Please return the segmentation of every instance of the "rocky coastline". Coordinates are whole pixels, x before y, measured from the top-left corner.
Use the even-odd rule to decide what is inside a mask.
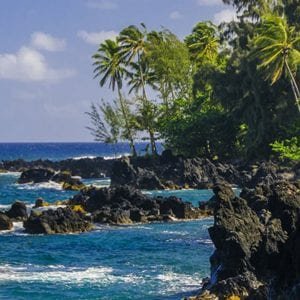
[[[40,160],[32,161],[28,162],[23,160],[5,161],[0,162],[0,169],[3,172],[11,171],[23,172],[20,183],[42,180],[52,180],[59,182],[70,181],[71,177],[78,176],[82,178],[102,178],[107,177],[111,178],[111,186],[127,185],[139,189],[155,190],[188,188],[201,189],[212,188],[216,183],[225,182],[241,187],[253,188],[258,184],[263,181],[269,184],[279,180],[296,180],[300,178],[300,162],[289,165],[273,161],[264,161],[246,162],[240,161],[228,162],[212,161],[206,158],[185,158],[181,156],[173,155],[171,151],[165,150],[160,156],[154,157],[124,157],[115,159],[107,160],[101,157],[94,158],[70,159],[60,161]],[[50,173],[43,178],[42,172]],[[57,175],[52,179],[47,178],[55,175]],[[41,174],[34,174],[36,172]]]
[[[190,203],[173,196],[165,198],[163,197],[150,197],[144,194],[140,191],[127,186],[101,188],[87,187],[81,190],[78,194],[67,200],[52,204],[48,203],[41,198],[37,199],[35,205],[29,210],[24,202],[18,201],[12,204],[11,208],[7,211],[0,212],[0,230],[11,230],[13,227],[13,222],[23,222],[24,231],[31,234],[49,234],[78,233],[92,230],[96,224],[106,224],[115,226],[124,225],[131,225],[136,223],[167,222],[196,219],[211,216],[213,212],[210,203],[201,203],[200,207],[195,207]]]
[[[39,161],[27,163],[23,161],[3,162],[0,168],[7,171],[22,171],[18,183],[37,183],[51,180],[60,183],[63,187],[79,191],[75,196],[48,209],[49,204],[42,199],[37,199],[36,204],[29,213],[25,203],[15,202],[9,210],[0,213],[0,230],[11,230],[15,221],[22,221],[26,232],[33,234],[51,234],[77,232],[85,232],[93,229],[95,224],[128,225],[137,223],[162,222],[203,218],[209,216],[214,216],[214,225],[208,230],[216,250],[210,258],[211,268],[211,277],[206,280],[201,293],[189,299],[300,299],[300,260],[299,255],[300,241],[300,164],[284,165],[269,161],[265,161],[245,164],[213,162],[207,159],[199,158],[190,159],[172,155],[171,151],[165,151],[161,156],[154,158],[139,157],[135,158],[125,157],[107,162],[100,158],[57,162]],[[196,207],[175,197],[150,197],[142,193],[141,189],[180,189],[182,188],[213,189],[214,197],[207,202]],[[85,187],[77,176],[84,178],[97,178],[110,175],[112,186],[99,189],[93,186]],[[233,185],[243,189],[238,197],[232,190]]]
[[[215,194],[212,200],[214,204],[214,225],[208,230],[216,249],[210,259],[211,265],[211,276],[198,296],[190,298],[195,300],[214,299],[295,299],[300,299],[300,266],[299,262],[300,232],[300,182],[278,181],[269,185],[265,183],[260,183],[253,189],[243,189],[238,198],[227,184],[216,185],[213,190]]]

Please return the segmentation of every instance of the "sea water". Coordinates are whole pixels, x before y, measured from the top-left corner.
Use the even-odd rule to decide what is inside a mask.
[[[108,226],[97,226],[93,232],[78,234],[54,235],[29,235],[24,233],[22,223],[15,223],[13,231],[0,232],[0,299],[150,299],[179,299],[196,292],[200,288],[202,278],[209,276],[209,257],[214,249],[207,230],[212,224],[213,220],[208,218],[203,220],[166,223],[161,223],[114,227]],[[72,196],[74,192],[64,191],[56,183],[17,185],[18,173],[0,174],[0,209],[6,209],[17,199],[25,201],[30,209],[38,197],[42,197],[49,202],[66,199]],[[175,195],[195,204],[210,198],[213,192],[207,190],[186,190],[184,191],[144,191],[145,194],[166,196]],[[86,184],[92,184],[103,186],[109,184],[109,179],[84,180]],[[63,149],[61,153],[51,159],[59,159],[67,156],[68,150]],[[75,156],[83,156],[92,152],[84,150],[76,152]],[[37,158],[35,154],[25,152],[22,157]],[[8,155],[0,152],[0,159],[7,159]],[[18,154],[10,153],[10,157],[17,158],[20,150],[17,150]],[[40,158],[47,158],[48,149]],[[48,148],[43,144],[44,149]]]

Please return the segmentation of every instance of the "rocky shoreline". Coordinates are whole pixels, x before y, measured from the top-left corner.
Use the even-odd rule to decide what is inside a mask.
[[[32,234],[42,234],[75,233],[89,231],[93,229],[95,224],[124,225],[129,225],[137,223],[166,222],[181,220],[189,220],[212,216],[212,209],[209,203],[201,203],[200,207],[195,207],[190,203],[173,196],[167,198],[161,197],[149,197],[138,190],[125,186],[104,188],[86,187],[73,197],[67,200],[51,205],[40,198],[36,200],[36,204],[31,210],[29,215],[25,203],[18,201],[14,203],[8,211],[2,211],[0,214],[0,230],[11,230],[15,221],[22,221],[25,232]]]
[[[22,221],[26,232],[33,234],[50,234],[88,231],[93,229],[94,224],[125,225],[141,223],[196,219],[214,215],[214,225],[208,230],[216,249],[210,260],[211,266],[211,276],[206,281],[200,294],[189,299],[300,299],[300,260],[299,256],[300,242],[300,163],[288,166],[268,161],[258,162],[249,164],[212,162],[207,159],[197,158],[190,159],[172,155],[171,151],[165,151],[161,156],[154,158],[139,157],[133,158],[125,157],[107,162],[100,158],[57,162],[39,161],[27,163],[23,161],[3,162],[0,169],[12,171],[23,171],[18,183],[36,183],[50,180],[61,184],[65,188],[79,191],[76,195],[66,201],[58,203],[59,207],[47,209],[48,203],[39,198],[28,216],[26,205],[21,202],[14,203],[10,210],[0,213],[0,230],[11,230],[14,221]],[[213,189],[215,195],[212,199],[196,207],[175,197],[150,197],[142,193],[140,189],[180,189],[182,188]],[[85,178],[99,178],[107,175],[111,176],[111,186],[105,188],[85,187],[77,176]],[[234,185],[243,188],[239,196],[235,195],[232,189]]]
[[[191,188],[198,189],[203,189],[212,188],[216,183],[225,182],[241,187],[253,188],[258,184],[263,181],[269,184],[279,180],[296,180],[300,178],[300,162],[289,165],[284,165],[281,163],[270,161],[242,162],[227,162],[211,161],[205,158],[187,158],[173,155],[171,151],[165,150],[160,156],[154,157],[125,157],[108,160],[100,157],[94,158],[85,158],[76,160],[70,159],[60,161],[40,160],[28,162],[23,160],[7,161],[0,162],[0,169],[3,172],[9,171],[28,172],[21,176],[28,180],[22,182],[39,181],[39,174],[30,174],[30,172],[39,172],[33,170],[44,170],[44,172],[50,172],[52,177],[54,173],[69,174],[69,178],[65,178],[66,182],[72,177],[77,176],[84,178],[102,178],[107,177],[111,178],[111,186],[127,185],[139,189],[153,190]],[[53,181],[60,179],[56,177]],[[64,181],[62,177],[60,181]]]
[[[269,185],[264,183],[259,184],[253,189],[243,189],[238,198],[229,186],[224,184],[214,186],[214,224],[208,231],[216,249],[210,259],[211,265],[211,277],[206,283],[201,293],[197,296],[189,299],[201,300],[208,299],[295,299],[300,299],[300,259],[299,255],[300,243],[300,182],[278,181]]]

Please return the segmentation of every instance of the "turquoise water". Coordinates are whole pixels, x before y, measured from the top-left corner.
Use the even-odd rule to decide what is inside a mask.
[[[115,227],[99,226],[93,233],[47,236],[40,235],[36,236],[24,234],[20,222],[13,231],[0,233],[0,299],[59,299],[63,297],[68,299],[179,299],[198,290],[201,284],[201,279],[209,275],[209,257],[213,250],[213,246],[209,238],[207,229],[212,223],[212,219],[162,224],[156,224],[138,225],[126,227]],[[4,208],[16,199],[20,199],[32,204],[36,198],[42,196],[49,202],[67,198],[74,193],[60,190],[58,186],[44,185],[16,185],[18,174],[0,175],[0,207]],[[202,200],[206,200],[211,195],[211,191],[166,191],[155,194],[166,195],[174,194],[196,203]],[[97,185],[101,184],[101,180],[96,180]],[[107,185],[107,180],[102,183]]]

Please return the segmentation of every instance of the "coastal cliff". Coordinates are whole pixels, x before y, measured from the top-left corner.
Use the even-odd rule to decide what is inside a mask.
[[[236,196],[229,186],[225,184],[214,186],[215,195],[213,199],[215,204],[214,217],[214,225],[208,230],[216,249],[210,259],[211,265],[211,276],[210,281],[206,283],[201,294],[193,299],[288,299],[300,299],[300,259],[299,255],[300,243],[300,182],[293,182],[279,181],[270,185],[266,184],[259,184],[253,189],[245,189],[241,192],[240,197]]]

